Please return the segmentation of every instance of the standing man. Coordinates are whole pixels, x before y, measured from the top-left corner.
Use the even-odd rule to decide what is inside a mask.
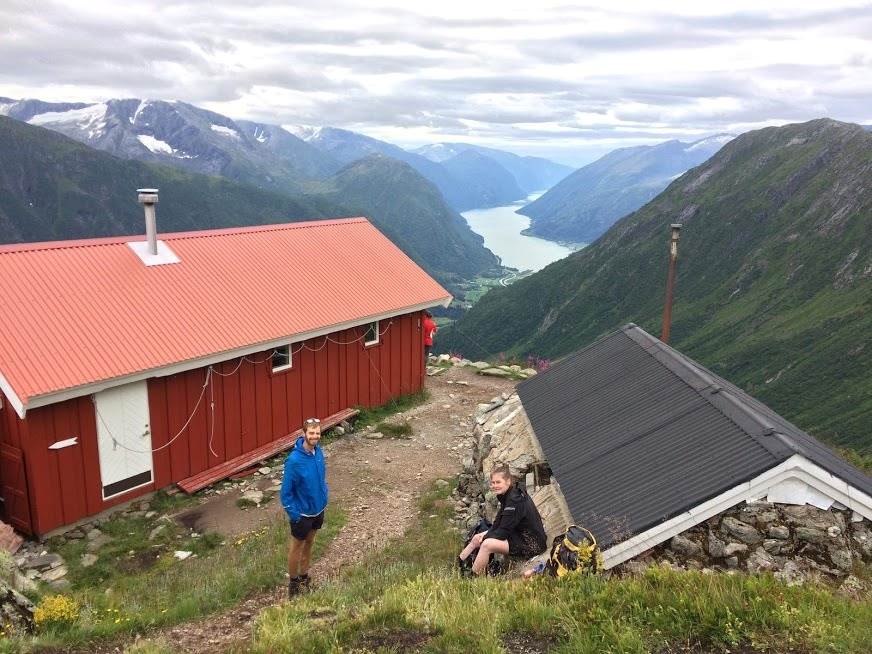
[[[424,311],[424,316],[422,324],[423,328],[424,348],[424,358],[425,366],[429,357],[435,335],[437,330],[437,326],[431,315],[428,311]]]
[[[316,531],[322,527],[328,499],[325,459],[322,450],[318,444],[321,436],[320,419],[310,418],[303,424],[304,434],[298,438],[285,463],[281,494],[282,504],[289,517],[291,534],[288,557],[289,581],[288,593],[290,598],[309,588],[310,581],[308,574]]]

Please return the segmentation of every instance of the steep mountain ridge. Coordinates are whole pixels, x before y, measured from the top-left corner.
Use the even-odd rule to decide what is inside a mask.
[[[457,179],[465,179],[468,183],[482,199],[485,207],[505,205],[522,199],[527,195],[518,185],[513,175],[493,159],[473,150],[467,150],[443,162],[442,166]]]
[[[123,160],[89,147],[53,131],[0,116],[0,151],[16,155],[0,157],[0,242],[29,242],[143,233],[142,208],[136,203],[135,189],[139,187],[159,187],[162,201],[159,209],[159,229],[164,232],[193,230],[333,217],[339,209],[322,198],[290,197],[218,177],[202,175],[133,160]]]
[[[438,346],[478,358],[500,352],[560,357],[620,325],[631,321],[659,334],[670,222],[683,222],[671,342],[682,351],[742,387],[815,435],[865,451],[872,451],[872,343],[872,135],[858,126],[821,118],[812,122],[763,129],[738,136],[708,161],[679,177],[656,199],[622,219],[592,245],[508,287],[491,290],[453,328],[444,330]]]
[[[499,164],[509,172],[526,195],[549,188],[573,172],[573,168],[539,157],[523,156],[497,149],[463,143],[437,143],[419,147],[412,151],[438,163],[443,163],[465,152],[473,151],[491,159]]]
[[[686,171],[708,159],[733,137],[729,135],[718,135],[690,143],[673,140],[653,146],[638,146],[618,149],[574,172],[533,202],[517,211],[532,218],[531,224],[526,233],[554,240],[574,242],[591,242],[601,235],[618,219],[637,209],[653,198],[673,180]]]
[[[291,132],[344,164],[349,164],[372,155],[381,155],[401,161],[409,165],[436,186],[452,209],[459,211],[487,206],[486,200],[479,190],[469,185],[468,180],[458,179],[441,165],[423,157],[386,142],[355,132],[333,127],[287,127]]]
[[[318,192],[291,196],[214,176],[200,175],[165,166],[121,159],[94,149],[55,132],[0,116],[0,152],[15,154],[0,157],[0,242],[24,242],[132,234],[143,232],[143,214],[135,199],[136,187],[160,187],[159,230],[167,232],[364,215],[420,265],[450,287],[456,279],[473,276],[498,264],[496,258],[458,215],[449,209],[435,188],[405,164],[373,165],[364,170],[347,167],[323,183]]]
[[[379,226],[388,237],[403,248],[415,261],[424,262],[423,267],[442,281],[451,284],[465,277],[470,278],[483,271],[499,267],[498,258],[483,246],[483,238],[471,230],[463,217],[448,206],[436,187],[420,175],[409,165],[391,157],[375,154],[351,163],[340,171],[323,186],[324,197],[329,201],[358,208],[365,215],[377,215],[381,218]]]
[[[340,164],[327,155],[278,127],[246,122],[238,123],[227,117],[183,102],[131,99],[115,99],[100,103],[49,103],[33,100],[5,103],[0,108],[0,113],[36,125],[54,130],[92,147],[122,158],[165,164],[193,172],[224,177],[277,191],[300,191],[307,182],[325,177],[337,171]]]

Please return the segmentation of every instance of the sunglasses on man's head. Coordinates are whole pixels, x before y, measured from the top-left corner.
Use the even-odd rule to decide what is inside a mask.
[[[316,418],[310,418],[305,420],[305,424],[309,425],[310,424],[320,424],[320,419]]]

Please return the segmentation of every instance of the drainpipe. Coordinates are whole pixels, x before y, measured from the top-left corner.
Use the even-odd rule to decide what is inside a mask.
[[[148,253],[153,256],[158,254],[157,244],[156,215],[155,205],[158,201],[158,189],[152,189],[144,188],[142,189],[137,189],[138,197],[138,202],[144,206],[146,230],[146,237],[148,245]]]
[[[677,257],[678,252],[677,248],[682,224],[671,224],[671,231],[670,250],[664,309],[663,311],[661,341],[668,344],[670,336],[670,332],[672,316],[673,293],[675,280]]]

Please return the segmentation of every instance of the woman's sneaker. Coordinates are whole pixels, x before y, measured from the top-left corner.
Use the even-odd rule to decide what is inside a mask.
[[[467,557],[467,559],[462,559],[458,556],[456,560],[456,564],[461,576],[468,576],[472,575],[472,562],[470,559],[473,557]]]
[[[300,575],[299,580],[301,588],[301,591],[305,592],[309,592],[311,589],[311,581],[307,572],[306,574]]]
[[[289,600],[301,593],[303,588],[303,584],[300,577],[294,577],[289,580],[288,590],[288,594]]]

